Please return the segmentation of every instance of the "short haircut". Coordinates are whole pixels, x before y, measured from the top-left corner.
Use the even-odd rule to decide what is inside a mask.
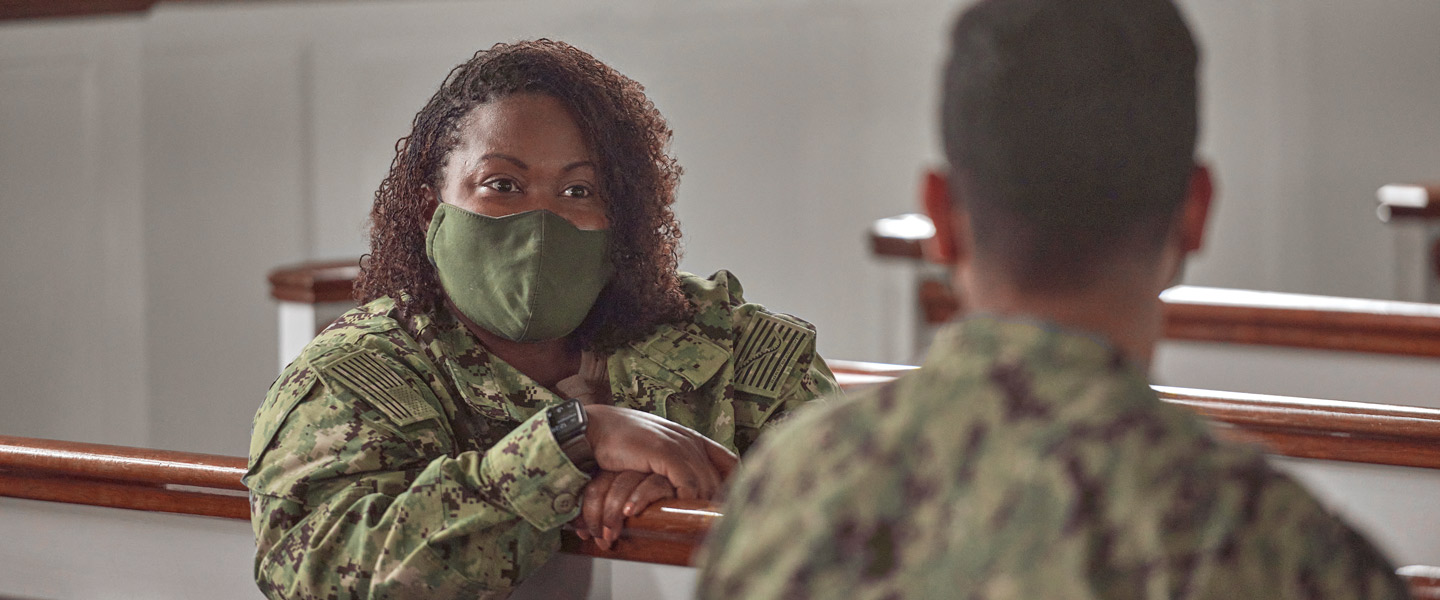
[[[960,16],[952,31],[952,48],[945,74],[942,103],[943,134],[955,197],[964,201],[970,216],[976,253],[997,260],[1020,290],[1032,292],[1061,292],[1080,288],[1115,260],[1137,252],[1157,252],[1189,185],[1197,133],[1197,47],[1182,16],[1170,0],[983,0]]]

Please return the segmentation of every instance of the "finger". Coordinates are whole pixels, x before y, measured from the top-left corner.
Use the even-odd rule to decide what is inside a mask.
[[[605,497],[617,474],[609,471],[602,471],[592,478],[583,490],[582,507],[581,515],[584,520],[580,528],[585,528],[592,539],[600,537],[603,518],[603,512]]]
[[[669,449],[661,455],[660,459],[651,471],[665,476],[670,483],[676,488],[678,496],[683,499],[710,498],[720,486],[720,475],[710,462],[704,449],[696,443],[696,439],[689,435],[678,435],[668,441]]]
[[[649,474],[632,471],[625,471],[618,475],[608,492],[603,513],[602,534],[605,539],[612,543],[617,540],[622,529],[625,517],[624,508],[637,487],[648,478]]]
[[[738,456],[720,444],[691,429],[676,424],[676,427],[672,430],[681,435],[700,453],[709,469],[701,469],[700,480],[697,486],[697,492],[702,498],[710,499],[716,496],[738,463]],[[713,480],[709,474],[714,474]]]
[[[738,456],[731,452],[723,446],[705,437],[704,441],[709,443],[703,446],[711,465],[713,465],[719,474],[722,482],[728,480],[737,465],[739,460]]]
[[[632,517],[639,514],[657,500],[676,497],[676,491],[664,477],[652,474],[646,477],[633,491],[623,509],[625,517]]]

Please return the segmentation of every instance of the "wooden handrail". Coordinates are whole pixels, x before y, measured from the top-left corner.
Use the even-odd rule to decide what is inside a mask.
[[[1189,286],[1176,286],[1160,295],[1165,305],[1165,335],[1167,339],[1261,345],[1411,356],[1440,357],[1440,305],[1420,303],[1347,298]]]
[[[63,477],[77,477],[108,480],[121,483],[175,485],[243,491],[247,488],[239,481],[247,469],[246,458],[97,444],[6,436],[0,436],[0,468]]]
[[[1273,454],[1289,457],[1435,469],[1440,469],[1440,410],[1417,407],[1295,398],[1254,394],[1231,393],[1156,386],[1161,400],[1190,408],[1213,423],[1218,436],[1234,441],[1257,443]]]
[[[1382,222],[1390,222],[1394,220],[1432,220],[1440,218],[1440,184],[1389,184],[1377,189],[1377,215]]]
[[[1408,582],[1413,600],[1425,600],[1440,599],[1440,566],[1411,565],[1397,569],[1397,574]]]
[[[0,436],[0,496],[150,511],[245,519],[250,517],[245,489],[240,480],[246,470],[246,458],[8,436]]]
[[[0,436],[0,496],[248,520],[247,498],[239,493],[245,462],[243,458]],[[1270,452],[1284,456],[1440,469],[1440,410],[1424,408],[1156,387],[1162,400],[1192,409],[1212,422],[1221,436],[1263,444]],[[565,551],[589,556],[687,566],[707,531],[721,515],[716,505],[701,501],[666,500],[628,520],[620,542],[608,551],[567,531],[561,541]],[[837,360],[829,363],[843,387],[852,388],[892,380],[916,367]],[[1440,590],[1435,568],[1411,567],[1400,570],[1418,590]]]
[[[1176,286],[1160,296],[1165,306],[1165,335],[1167,339],[1428,357],[1440,357],[1440,305],[1190,286]],[[310,303],[349,301],[353,280],[359,270],[357,260],[335,260],[294,265],[277,269],[270,274],[271,296],[283,301]],[[928,322],[939,322],[949,318],[960,308],[941,286],[931,285],[921,291]],[[919,258],[922,239],[891,237],[886,255],[908,259]]]
[[[1178,285],[1160,296],[1165,305],[1165,337],[1169,339],[1430,357],[1440,357],[1440,305]],[[911,261],[924,259],[923,247],[933,235],[932,230],[916,225],[924,216],[904,215],[876,221],[870,232],[873,255]],[[1440,198],[1440,186],[1388,186],[1381,191],[1382,205],[1398,210],[1408,205],[1428,214],[1440,215],[1440,202],[1428,203],[1428,197]],[[933,281],[922,282],[920,298],[927,322],[936,323],[947,320],[962,310],[950,291]]]
[[[268,276],[272,298],[283,301],[314,304],[319,303],[344,302],[351,300],[355,280],[359,274],[359,259],[306,262],[272,270]]]
[[[161,0],[0,0],[0,20],[45,19],[123,14],[128,13],[143,13],[148,11]],[[168,3],[185,2],[196,2],[197,0],[163,0]],[[219,0],[199,0],[213,2]]]

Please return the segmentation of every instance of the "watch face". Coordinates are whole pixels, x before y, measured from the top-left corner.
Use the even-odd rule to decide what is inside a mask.
[[[578,403],[572,401],[564,405],[554,407],[550,414],[552,430],[558,435],[563,434],[569,434],[580,427],[582,418],[581,409]]]

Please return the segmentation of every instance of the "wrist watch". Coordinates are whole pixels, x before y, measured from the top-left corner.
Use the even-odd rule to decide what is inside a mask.
[[[569,460],[578,468],[588,474],[593,474],[599,470],[587,437],[588,418],[582,404],[579,400],[572,399],[547,409],[546,416],[553,436]]]

